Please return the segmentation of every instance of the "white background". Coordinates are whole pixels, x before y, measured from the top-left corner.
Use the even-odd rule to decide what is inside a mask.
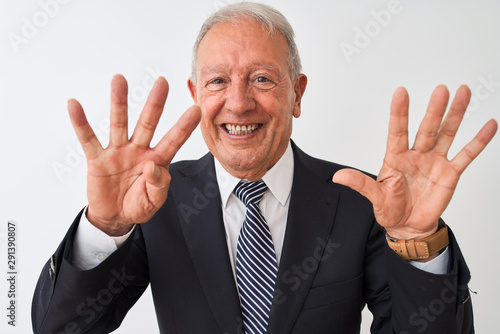
[[[85,188],[86,168],[66,112],[66,100],[73,96],[82,103],[93,126],[106,137],[109,100],[109,82],[114,73],[123,73],[129,81],[130,101],[130,124],[134,124],[154,76],[164,75],[170,83],[170,95],[157,134],[161,137],[191,103],[186,83],[190,73],[191,47],[203,20],[219,6],[235,1],[219,0],[174,1],[170,0],[114,1],[80,0],[45,0],[40,1],[2,0],[0,7],[0,160],[0,228],[2,277],[6,276],[6,232],[8,219],[18,222],[18,243],[17,328],[6,325],[7,281],[0,280],[0,333],[31,333],[30,308],[32,294],[42,266],[56,248],[78,211],[86,204]],[[283,12],[295,29],[305,72],[309,78],[301,118],[295,121],[293,138],[300,147],[312,155],[377,173],[383,158],[390,100],[393,92],[400,85],[407,87],[411,100],[411,132],[412,138],[425,109],[429,96],[436,84],[446,84],[453,93],[462,82],[470,85],[476,101],[469,110],[451,152],[450,158],[471,138],[488,119],[498,116],[500,108],[500,19],[500,4],[496,1],[402,0],[383,27],[376,21],[373,13],[388,9],[389,0],[365,1],[325,1],[271,0],[266,2]],[[500,203],[500,138],[497,137],[464,174],[455,195],[444,216],[458,238],[472,273],[471,289],[478,292],[473,297],[476,327],[478,333],[498,332],[498,302],[500,298],[498,256],[499,217],[495,212]],[[154,333],[158,331],[149,290],[130,312],[118,333]],[[175,159],[196,159],[207,151],[200,133],[197,129]],[[356,31],[370,29],[369,42],[348,58],[341,50],[342,43],[355,46]],[[56,3],[58,7],[46,6],[45,12],[41,3]],[[363,323],[363,332],[368,333],[368,323]],[[26,28],[34,23],[36,30]]]

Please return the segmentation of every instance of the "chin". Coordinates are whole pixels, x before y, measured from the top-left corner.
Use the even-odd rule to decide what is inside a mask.
[[[219,157],[219,162],[232,174],[239,174],[237,175],[233,175],[242,178],[247,178],[243,175],[251,175],[260,174],[265,164],[266,156],[260,157],[254,154],[246,154],[244,155],[239,152],[240,154],[236,153],[227,159],[222,159]]]

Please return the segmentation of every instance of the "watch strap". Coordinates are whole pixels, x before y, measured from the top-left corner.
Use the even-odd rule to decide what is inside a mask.
[[[394,240],[387,236],[387,242],[390,248],[406,261],[415,260],[422,260],[427,259],[432,255],[439,252],[449,245],[448,226],[444,226],[432,235],[423,239],[413,240],[415,239],[407,240]]]

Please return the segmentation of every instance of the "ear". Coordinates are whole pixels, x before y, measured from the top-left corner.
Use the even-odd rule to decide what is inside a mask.
[[[196,84],[194,84],[190,77],[187,82],[188,88],[190,92],[192,98],[195,104],[199,103],[197,101]]]
[[[295,100],[293,112],[293,116],[296,118],[300,117],[301,113],[301,100],[306,88],[307,84],[307,76],[303,74],[299,74],[295,79],[294,84]]]

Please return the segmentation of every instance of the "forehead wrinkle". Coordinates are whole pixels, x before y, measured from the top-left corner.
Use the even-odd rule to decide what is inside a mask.
[[[279,72],[279,67],[272,63],[268,63],[257,61],[256,62],[252,62],[250,65],[255,68],[264,68],[270,71]]]
[[[202,45],[211,46],[210,42],[216,35],[222,39],[216,43],[226,44],[227,49],[232,49],[231,45],[236,45],[230,55],[228,52],[225,56],[231,58],[218,64],[214,65],[207,64],[199,69],[201,75],[208,75],[216,73],[227,74],[237,73],[241,76],[247,75],[249,70],[265,69],[274,73],[280,76],[284,75],[283,71],[288,73],[288,52],[286,47],[287,43],[284,36],[275,32],[266,31],[260,22],[256,22],[248,18],[241,18],[235,21],[222,22],[217,24],[208,31],[202,40],[197,51],[200,59],[204,53],[209,52],[210,48],[206,51]],[[251,52],[254,48],[254,35],[252,31],[249,32],[241,31],[241,27],[246,24],[254,25],[258,24],[262,34],[262,38],[270,38],[274,40],[272,53],[276,56],[273,62],[266,62],[264,56]],[[281,40],[285,42],[284,50],[281,50],[283,47]],[[255,59],[247,59],[246,55],[250,56]],[[234,28],[237,28],[238,32],[234,33]],[[262,40],[257,41],[259,47]],[[247,63],[242,63],[246,60],[250,61]],[[282,65],[287,68],[282,70]],[[284,54],[280,53],[285,50]],[[230,34],[227,35],[229,29]]]
[[[255,70],[258,69],[263,68],[269,71],[280,73],[280,71],[279,67],[272,63],[267,63],[259,61],[254,61],[256,62],[251,62],[248,66],[251,70]],[[232,67],[228,65],[230,64],[216,64],[218,65],[209,66],[205,66],[199,70],[202,74],[206,73],[215,72],[219,73],[222,72],[226,72]]]
[[[217,64],[219,65],[207,66],[206,66],[200,69],[200,71],[202,74],[208,72],[224,72],[226,68],[227,67],[223,64]]]

